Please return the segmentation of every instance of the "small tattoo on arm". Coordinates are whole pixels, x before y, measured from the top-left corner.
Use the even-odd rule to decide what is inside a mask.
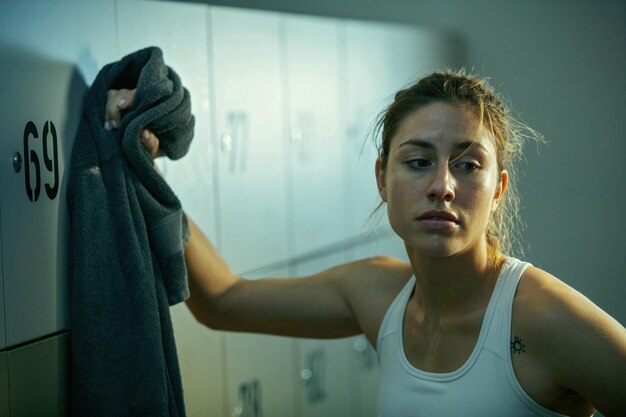
[[[519,336],[514,336],[514,339],[512,340],[510,345],[512,354],[520,354],[525,353],[525,345],[522,343],[521,338],[517,337]]]

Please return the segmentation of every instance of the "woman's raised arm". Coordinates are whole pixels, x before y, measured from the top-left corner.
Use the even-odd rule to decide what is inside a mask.
[[[348,336],[365,332],[372,341],[388,304],[411,274],[408,265],[390,258],[374,258],[342,265],[305,278],[272,278],[249,280],[237,276],[228,266],[194,222],[188,217],[191,235],[185,251],[191,297],[186,302],[191,311],[198,321],[214,329],[264,333],[298,337],[335,338]],[[115,129],[119,124],[122,113],[132,105],[135,90],[111,90],[108,95],[105,127]],[[142,143],[153,157],[160,156],[158,137],[145,129],[141,134]],[[382,297],[374,302],[372,297]]]

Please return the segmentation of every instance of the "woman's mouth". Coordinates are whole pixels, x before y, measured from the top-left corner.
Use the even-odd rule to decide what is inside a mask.
[[[420,215],[417,219],[420,225],[426,229],[435,230],[449,230],[458,227],[459,223],[458,218],[454,213],[448,211],[442,210],[432,210],[424,213]]]

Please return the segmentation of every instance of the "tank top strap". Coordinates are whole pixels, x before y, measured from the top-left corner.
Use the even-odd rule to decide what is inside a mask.
[[[522,275],[526,268],[531,264],[512,257],[508,257],[503,266],[498,280],[501,290],[495,302],[493,313],[493,317],[485,343],[485,347],[495,354],[503,358],[508,358],[508,352],[510,348],[510,339],[512,312],[512,304]]]

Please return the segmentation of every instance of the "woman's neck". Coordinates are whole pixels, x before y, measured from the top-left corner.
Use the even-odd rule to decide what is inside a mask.
[[[408,248],[407,249],[416,280],[416,289],[415,293],[417,305],[424,314],[438,316],[454,316],[465,313],[477,307],[485,305],[490,297],[502,262],[494,262],[486,242],[484,242],[471,249],[449,257],[435,257],[422,254]]]

